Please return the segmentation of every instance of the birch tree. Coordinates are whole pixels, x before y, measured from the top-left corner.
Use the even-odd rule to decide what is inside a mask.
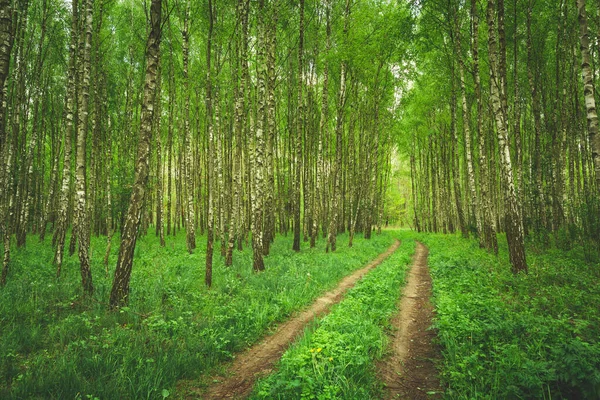
[[[150,152],[152,139],[152,125],[158,73],[157,72],[160,55],[161,25],[161,0],[152,0],[149,16],[150,29],[146,46],[146,67],[138,147],[135,170],[135,180],[122,232],[119,254],[110,297],[110,308],[116,308],[127,304],[129,299],[129,286],[134,254],[143,208],[143,203],[148,181]]]
[[[502,70],[499,66],[500,62],[498,54],[496,23],[496,4],[494,0],[488,0],[487,11],[488,33],[488,43],[491,85],[491,101],[496,124],[501,161],[501,174],[504,188],[505,216],[509,254],[513,272],[517,273],[522,271],[527,272],[527,267],[524,243],[523,222],[517,200],[514,183],[511,157],[507,134],[506,111],[504,107],[506,93],[503,89],[502,83],[504,79],[500,74]]]

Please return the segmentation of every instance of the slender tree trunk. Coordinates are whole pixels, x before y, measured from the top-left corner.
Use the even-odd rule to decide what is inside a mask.
[[[129,205],[122,232],[122,236],[110,299],[110,306],[112,309],[128,304],[129,286],[135,247],[142,213],[143,201],[147,185],[149,170],[149,164],[152,130],[152,124],[156,91],[157,72],[160,54],[161,24],[161,0],[152,0],[150,11],[150,19],[151,27],[146,47],[146,68],[137,159],[136,163],[134,184]]]
[[[69,69],[69,74],[67,84],[67,94],[65,114],[65,132],[63,162],[63,172],[57,224],[54,234],[53,241],[56,245],[54,261],[57,269],[56,272],[57,277],[60,277],[63,259],[68,216],[71,175],[71,154],[72,148],[71,141],[73,133],[74,123],[74,116],[76,75],[77,39],[78,35],[77,28],[78,15],[77,4],[77,0],[73,0],[72,7],[73,14],[72,18]]]
[[[167,170],[167,203],[166,207],[167,229],[167,235],[171,235],[172,229],[172,199],[173,195],[172,188],[172,177],[174,172],[173,167],[173,149],[174,109],[176,93],[175,88],[174,65],[173,67],[174,57],[172,44],[172,40],[170,40],[170,56],[171,56],[169,64],[169,104],[168,106],[169,112],[167,146],[168,153]],[[175,230],[173,228],[173,235],[175,234]]]
[[[481,90],[481,82],[479,64],[479,17],[477,0],[471,0],[471,8],[472,30],[474,33],[472,38],[473,70],[473,75],[475,87],[477,130],[480,165],[480,218],[483,232],[479,239],[480,247],[485,247],[488,251],[491,250],[496,254],[498,249],[495,225],[492,220],[492,216],[490,202],[491,195],[489,189],[487,149],[486,143],[487,131],[484,132],[483,123],[483,104]]]
[[[462,56],[461,35],[458,17],[456,14],[454,18],[455,30],[455,44],[458,61],[462,111],[463,129],[465,144],[465,152],[470,198],[471,198],[469,210],[469,221],[475,221],[477,233],[480,237],[482,232],[479,208],[479,204],[476,189],[475,175],[474,170],[471,143],[471,132],[469,124],[470,116],[467,103],[467,99],[465,77],[465,64]]]
[[[185,104],[184,108],[185,152],[186,159],[185,176],[187,197],[186,222],[186,240],[188,252],[192,253],[196,246],[195,235],[195,224],[194,197],[194,187],[192,173],[192,153],[193,147],[190,126],[190,117],[189,110],[190,104],[189,81],[188,67],[189,59],[189,38],[190,0],[187,0],[185,8],[184,27],[182,31],[183,67],[184,98]]]
[[[155,100],[156,104],[155,106],[156,112],[154,116],[154,120],[156,136],[156,207],[156,234],[159,238],[161,247],[165,247],[165,243],[163,217],[163,185],[162,162],[162,142],[161,127],[162,101],[161,97],[162,93],[161,72],[161,63],[159,62],[158,70],[157,85]]]
[[[301,213],[301,183],[302,161],[302,144],[304,115],[303,104],[303,77],[304,67],[303,63],[304,41],[304,0],[300,0],[299,3],[300,10],[298,56],[298,73],[297,114],[295,138],[294,143],[295,147],[294,156],[294,165],[295,171],[293,188],[294,186],[293,197],[294,234],[293,251],[300,251]]]
[[[93,292],[93,287],[89,255],[90,235],[89,218],[86,204],[87,200],[86,177],[86,148],[89,114],[90,61],[91,47],[93,5],[92,0],[86,0],[84,12],[85,25],[83,51],[83,58],[82,62],[83,68],[78,114],[79,118],[78,124],[77,147],[76,191],[77,195],[77,235],[79,246],[79,251],[80,269],[82,280],[83,289],[90,296]]]
[[[316,186],[317,197],[315,207],[315,215],[313,219],[310,247],[314,247],[318,233],[318,222],[325,226],[325,209],[324,204],[326,200],[325,191],[325,161],[323,156],[324,150],[323,142],[328,136],[327,132],[328,128],[329,109],[328,106],[328,92],[329,66],[327,61],[327,57],[330,53],[331,47],[331,0],[325,0],[326,24],[326,39],[325,60],[323,72],[323,81],[319,127],[317,155]]]
[[[263,255],[268,256],[270,251],[270,246],[274,239],[275,235],[275,203],[274,199],[275,189],[275,179],[273,162],[274,152],[274,143],[276,132],[276,103],[275,99],[276,79],[276,46],[277,24],[277,2],[272,2],[269,7],[269,23],[266,27],[266,41],[265,46],[267,50],[266,60],[267,64],[266,89],[266,146],[265,177],[266,181],[265,188],[266,197],[264,211],[265,218],[263,242]]]
[[[251,152],[251,161],[253,168],[253,177],[251,197],[252,209],[253,216],[252,227],[253,267],[254,271],[260,271],[264,270],[263,252],[263,211],[265,171],[264,170],[264,132],[266,108],[266,97],[267,75],[265,59],[266,29],[264,18],[265,11],[264,0],[259,0],[257,14],[257,69],[257,115]]]
[[[10,64],[11,54],[14,41],[13,38],[13,11],[11,5],[11,0],[1,0],[0,3],[0,156],[5,146],[7,135],[5,120],[6,111],[5,106],[5,83],[8,77]]]
[[[503,80],[499,75],[503,70],[499,68],[498,51],[496,36],[495,0],[488,0],[487,16],[489,37],[488,41],[490,64],[491,88],[491,98],[498,136],[499,147],[501,158],[501,174],[503,179],[505,206],[505,221],[510,259],[513,273],[523,271],[527,272],[527,267],[524,243],[522,217],[517,203],[509,144],[507,138],[506,114],[502,107],[504,93],[501,84]]]
[[[106,149],[107,163],[105,173],[106,171],[106,201],[107,217],[106,221],[107,231],[107,245],[104,258],[105,274],[107,278],[109,274],[108,268],[109,260],[112,244],[112,239],[114,232],[114,226],[112,214],[112,201],[111,178],[112,154],[112,143],[111,136],[112,136],[110,119],[108,119],[108,124],[106,136]]]
[[[590,65],[589,42],[589,36],[587,24],[587,16],[585,6],[585,0],[577,0],[578,18],[580,30],[580,48],[582,60],[581,66],[583,83],[588,131],[595,173],[596,183],[596,192],[600,192],[600,136],[598,133],[598,118],[596,109],[594,89],[593,77]]]
[[[242,188],[241,176],[242,162],[242,150],[243,132],[245,121],[245,117],[246,75],[243,71],[247,66],[247,48],[248,26],[248,10],[249,4],[248,0],[243,0],[238,5],[238,11],[241,21],[241,43],[239,43],[239,50],[240,56],[239,67],[241,71],[240,76],[240,83],[236,93],[235,104],[235,119],[234,123],[235,139],[235,153],[233,156],[233,197],[232,201],[233,215],[229,232],[228,242],[228,246],[225,259],[225,265],[232,266],[233,250],[236,242],[241,236],[242,215],[241,210],[242,206],[241,202]]]
[[[214,19],[212,0],[208,0],[209,24],[209,29],[206,53],[207,61],[206,84],[206,119],[208,138],[208,147],[207,186],[208,198],[207,221],[207,244],[206,257],[205,280],[206,286],[210,288],[212,284],[212,270],[214,239],[214,181],[214,152],[214,136],[212,118],[212,94],[211,61]]]
[[[451,161],[453,176],[454,199],[457,212],[458,222],[462,237],[467,238],[470,236],[466,225],[463,208],[463,202],[460,177],[460,157],[456,150],[456,143],[458,143],[456,106],[457,102],[456,95],[456,88],[455,65],[453,61],[451,61],[451,89],[452,87],[451,103],[450,107],[451,111],[450,131],[452,136],[451,147],[451,153],[450,157]],[[460,79],[464,79],[462,75]]]
[[[4,165],[0,165],[0,183],[3,189],[0,195],[0,234],[2,238],[4,250],[3,255],[3,263],[2,272],[0,278],[0,286],[5,286],[8,273],[10,258],[10,240],[9,209],[10,195],[8,190],[9,176],[11,172],[12,156],[11,146],[7,142],[7,133],[5,121],[6,111],[5,85],[9,72],[11,54],[14,41],[13,32],[13,12],[10,0],[2,0],[0,3],[0,157],[5,161]]]
[[[330,248],[333,253],[336,249],[336,239],[338,231],[338,227],[341,187],[342,161],[342,141],[346,96],[346,83],[347,63],[344,58],[341,63],[340,78],[340,87],[337,101],[336,136],[336,158],[334,170],[332,175],[333,183],[331,199],[331,203],[328,239],[326,247],[327,252]],[[344,18],[344,38],[347,38],[349,27],[350,1],[346,0]]]

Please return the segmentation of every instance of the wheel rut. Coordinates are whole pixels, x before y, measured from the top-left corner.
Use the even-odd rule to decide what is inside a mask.
[[[385,386],[385,399],[438,399],[442,397],[443,391],[440,386],[435,363],[441,356],[439,349],[432,341],[435,337],[435,332],[430,329],[434,311],[430,300],[432,283],[427,264],[428,248],[418,241],[416,250],[399,305],[399,311],[392,320],[394,332],[391,336],[388,356],[378,363],[378,376]]]
[[[396,240],[390,247],[367,265],[342,279],[337,287],[315,300],[309,308],[279,326],[275,332],[235,357],[228,367],[224,375],[211,377],[211,383],[208,388],[194,387],[193,383],[189,381],[180,382],[178,386],[179,398],[192,399],[240,399],[249,395],[256,380],[261,377],[271,372],[274,365],[281,357],[290,344],[301,334],[306,326],[317,317],[328,313],[331,306],[341,301],[346,291],[354,286],[364,275],[377,266],[398,249],[400,241]]]

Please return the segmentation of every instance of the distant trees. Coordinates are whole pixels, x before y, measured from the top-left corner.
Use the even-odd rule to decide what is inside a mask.
[[[594,66],[596,53],[586,53],[590,35],[597,38],[597,20],[588,31],[584,1],[562,1],[549,3],[496,0],[462,3],[429,0],[422,3],[420,19],[421,37],[417,45],[419,70],[414,89],[405,97],[402,129],[413,137],[411,151],[415,201],[414,214],[415,224],[420,230],[451,232],[462,226],[463,211],[467,210],[467,233],[478,235],[481,246],[497,253],[496,231],[506,233],[513,272],[527,271],[524,243],[526,237],[540,245],[548,245],[552,237],[557,245],[568,247],[577,242],[584,244],[584,249],[600,248],[600,240],[597,220],[599,195],[595,188],[598,175],[594,170],[595,139]],[[448,140],[453,142],[450,147],[457,160],[448,164]],[[579,35],[570,27],[578,22],[580,29]],[[453,173],[448,174],[448,165],[452,165]],[[598,4],[593,4],[593,13],[597,12]],[[479,21],[483,11],[486,20]]]
[[[407,5],[342,1],[283,3],[270,0],[217,3],[180,0],[161,5],[160,1],[120,2],[77,0],[70,2],[12,0],[0,2],[0,82],[3,86],[0,119],[0,149],[2,157],[0,208],[4,249],[3,276],[8,276],[11,236],[23,247],[29,234],[53,233],[55,275],[61,277],[68,237],[70,254],[78,251],[83,291],[93,294],[90,236],[107,235],[103,273],[115,272],[110,304],[115,308],[127,302],[134,247],[139,236],[153,230],[162,245],[184,228],[188,252],[195,252],[197,234],[206,234],[205,282],[212,284],[213,256],[222,256],[226,265],[233,265],[237,250],[252,243],[254,270],[262,271],[276,233],[293,235],[293,249],[300,250],[303,237],[311,245],[335,250],[337,233],[349,231],[369,234],[382,223],[391,152],[391,130],[396,109],[394,94],[402,83],[398,71],[406,50],[398,32],[411,36],[411,16]],[[120,236],[118,261],[113,272],[111,242],[114,233]]]

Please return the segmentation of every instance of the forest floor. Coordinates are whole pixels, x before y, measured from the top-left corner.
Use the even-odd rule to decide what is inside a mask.
[[[200,397],[206,399],[236,399],[246,397],[251,391],[255,381],[271,372],[273,367],[291,343],[303,333],[305,327],[316,318],[327,313],[332,305],[339,303],[342,299],[345,292],[356,284],[363,276],[376,267],[397,250],[400,245],[400,241],[396,240],[389,248],[366,266],[345,277],[336,288],[319,297],[309,308],[281,325],[274,334],[268,336],[258,343],[237,356],[227,369],[225,375],[212,377],[207,388],[202,382],[186,381],[180,381],[177,390],[180,398],[196,398]]]
[[[434,312],[433,306],[430,302],[432,283],[427,264],[428,248],[418,241],[416,251],[398,307],[399,311],[392,319],[392,326],[394,330],[390,335],[389,355],[379,362],[377,366],[379,378],[385,385],[386,399],[404,398],[409,399],[428,399],[441,398],[442,392],[435,363],[441,357],[439,348],[433,343],[435,332],[430,329]]]
[[[214,284],[210,290],[203,285],[206,241],[200,240],[196,253],[187,254],[184,230],[161,247],[155,235],[143,236],[137,245],[130,303],[116,314],[105,307],[113,279],[104,272],[105,237],[91,237],[95,292],[93,298],[82,298],[77,255],[67,256],[60,281],[56,279],[51,242],[33,243],[18,250],[15,246],[8,283],[0,292],[0,398],[101,398],[237,398],[248,396],[253,400],[315,398],[345,399],[422,398],[511,398],[600,399],[600,257],[593,248],[554,240],[545,245],[532,239],[527,242],[529,274],[511,273],[506,238],[498,235],[499,255],[491,254],[480,248],[477,238],[467,240],[458,235],[419,234],[408,231],[386,231],[325,254],[322,248],[291,249],[292,237],[277,236],[263,274],[251,271],[252,248],[237,252],[232,266],[225,268],[222,257],[215,257]],[[116,265],[119,238],[115,236],[108,267]],[[395,252],[390,246],[397,237],[403,243]],[[338,242],[348,240],[348,235],[339,235]]]

